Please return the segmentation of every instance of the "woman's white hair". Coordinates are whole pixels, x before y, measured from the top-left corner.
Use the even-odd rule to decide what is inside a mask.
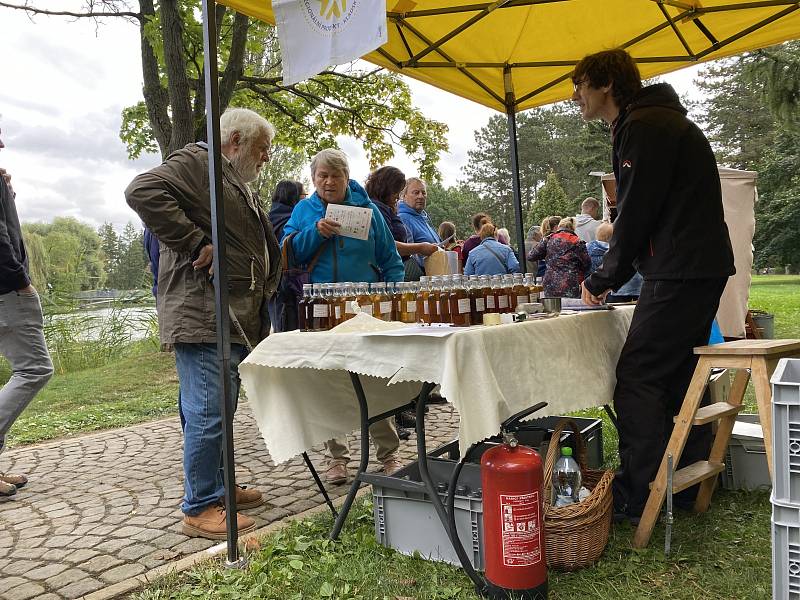
[[[234,133],[238,133],[240,137],[240,143],[247,143],[256,138],[260,135],[266,133],[269,142],[271,143],[275,136],[275,129],[267,120],[257,113],[249,109],[243,108],[228,108],[220,118],[220,136],[222,145],[229,144]]]
[[[311,160],[311,164],[310,168],[312,177],[313,178],[318,168],[325,167],[334,171],[341,172],[349,179],[349,164],[348,159],[345,153],[337,149],[329,148],[319,151]]]

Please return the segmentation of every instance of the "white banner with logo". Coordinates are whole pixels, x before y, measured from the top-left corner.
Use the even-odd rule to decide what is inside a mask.
[[[386,0],[273,0],[272,4],[275,17],[283,64],[283,83],[288,86],[317,74],[332,65],[344,63],[358,58],[384,44],[388,39],[386,27]]]

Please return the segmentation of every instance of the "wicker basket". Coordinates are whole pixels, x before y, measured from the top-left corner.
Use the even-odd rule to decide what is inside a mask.
[[[600,557],[607,544],[612,520],[613,508],[612,487],[613,471],[593,470],[587,468],[585,443],[575,422],[570,419],[562,419],[551,436],[544,467],[544,514],[546,557],[548,568],[572,571],[594,564]],[[577,458],[582,474],[582,485],[591,491],[590,496],[578,503],[562,507],[552,506],[552,474],[559,452],[559,441],[566,425],[572,428],[577,446]]]

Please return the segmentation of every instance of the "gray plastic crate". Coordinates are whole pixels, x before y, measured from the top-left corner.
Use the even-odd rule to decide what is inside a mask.
[[[788,505],[776,501],[773,496],[772,534],[773,600],[800,600],[800,505]]]
[[[773,450],[774,484],[773,495],[776,501],[785,504],[800,505],[800,359],[781,359],[771,379],[772,384]]]
[[[408,555],[417,552],[426,558],[442,561],[461,566],[460,562],[445,530],[438,517],[421,481],[418,462],[413,462],[390,477],[372,474],[364,478],[373,485],[373,504],[376,538],[379,543]],[[466,486],[464,492],[455,496],[455,519],[459,538],[475,569],[483,571],[483,530],[480,466],[467,463],[463,467],[459,479],[459,486]],[[452,461],[428,457],[428,469],[435,484],[448,483],[455,465]],[[440,494],[443,504],[447,495]]]
[[[759,435],[751,436],[734,428],[725,456],[725,469],[721,474],[721,484],[724,489],[735,490],[752,490],[772,487],[767,466],[766,453],[763,438],[763,431]],[[747,423],[760,423],[758,414],[741,414],[736,417],[736,422]]]
[[[560,420],[566,417],[556,416],[550,416],[522,422],[523,428],[515,434],[521,444],[530,447],[539,452],[544,460],[551,435]],[[579,417],[568,417],[575,421],[587,447],[587,460],[589,468],[594,469],[601,468],[604,461],[602,431],[602,419]],[[458,460],[460,456],[458,440],[454,440],[430,452],[428,456],[441,456],[445,455],[452,460]],[[480,444],[473,451],[471,460],[477,463],[484,452],[493,446],[500,443],[500,436],[495,436]],[[568,427],[562,434],[561,444],[569,446],[576,450],[576,445],[573,439],[573,431]]]

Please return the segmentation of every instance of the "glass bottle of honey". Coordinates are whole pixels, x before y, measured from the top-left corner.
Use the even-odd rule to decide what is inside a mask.
[[[529,289],[524,283],[523,275],[519,273],[513,275],[513,288],[512,288],[514,300],[514,310],[518,309],[521,305],[529,302]]]
[[[479,276],[475,275],[470,275],[468,282],[468,292],[470,300],[471,322],[473,325],[478,324],[482,324],[482,317],[485,310],[485,301],[483,295]]]
[[[449,298],[452,285],[451,275],[443,275],[439,277],[439,286],[437,292],[437,306],[439,318],[439,322],[444,323],[452,323],[450,311]]]
[[[417,290],[418,286],[417,282],[405,282],[400,284],[401,290],[399,320],[405,323],[416,323],[418,318],[417,311]]]
[[[502,313],[508,312],[508,297],[503,285],[502,275],[493,275],[491,278],[491,283],[492,291],[496,308],[495,312]]]
[[[440,318],[438,305],[441,282],[440,276],[431,276],[428,281],[427,311],[429,318],[429,323],[437,323],[441,322]]]
[[[308,313],[312,292],[312,284],[303,284],[303,296],[298,305],[298,328],[302,331],[309,331],[309,324]]]
[[[369,289],[369,283],[363,282],[358,282],[356,290],[356,302],[359,306],[360,312],[365,313],[372,316],[373,312],[373,304]]]
[[[310,329],[313,331],[323,331],[328,328],[329,318],[328,304],[322,293],[322,284],[313,284],[311,303],[311,325]]]
[[[386,284],[382,282],[371,283],[372,291],[372,313],[374,317],[386,321],[390,321],[392,313],[392,301],[386,290]]]
[[[418,322],[429,324],[431,323],[428,301],[429,295],[429,276],[421,276],[419,281],[416,299],[416,310]]]
[[[450,321],[456,326],[468,326],[472,325],[471,314],[470,298],[461,275],[452,275],[452,282],[449,297]]]
[[[485,307],[485,313],[497,313],[498,311],[494,290],[492,288],[490,276],[486,275],[482,275],[480,278],[481,286]]]
[[[342,317],[341,321],[344,322],[354,317],[356,313],[355,306],[357,305],[356,300],[354,284],[351,282],[346,282],[342,284]]]

